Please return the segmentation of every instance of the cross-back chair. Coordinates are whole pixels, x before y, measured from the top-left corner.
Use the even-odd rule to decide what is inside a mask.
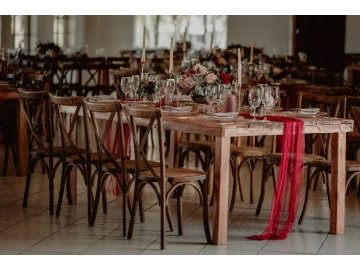
[[[206,238],[209,244],[212,241],[209,228],[208,215],[208,208],[207,191],[208,185],[207,180],[208,176],[206,172],[182,168],[166,168],[165,159],[165,142],[161,111],[156,109],[142,109],[125,106],[125,110],[134,143],[135,155],[135,184],[134,195],[131,218],[129,228],[128,239],[132,238],[135,221],[137,205],[142,200],[141,195],[145,186],[148,185],[153,189],[158,199],[161,211],[161,249],[165,249],[166,242],[165,235],[165,214],[170,221],[171,215],[168,205],[171,196],[176,190],[178,217],[178,229],[179,235],[183,235],[182,218],[182,198],[185,187],[190,185],[195,188],[199,195],[203,205],[203,220]],[[160,162],[160,166],[155,168],[147,156],[144,150],[149,132],[155,127],[157,128]],[[145,132],[145,136],[141,137],[136,135],[138,121],[148,121],[147,127]]]
[[[310,177],[313,162],[320,162],[326,160],[329,154],[330,138],[330,134],[317,134],[314,136],[309,137],[305,136],[304,163],[304,167],[307,167],[307,173],[306,196],[311,188],[313,178]],[[310,107],[325,106],[331,117],[337,117],[339,114],[343,98],[309,93],[302,93],[301,91],[298,95],[298,107],[303,108]],[[260,214],[265,195],[266,185],[271,171],[276,166],[280,165],[282,157],[282,153],[272,153],[264,156],[263,157],[265,161],[263,167],[263,172],[260,196],[256,212],[256,216]],[[317,154],[313,154],[313,148],[318,144],[320,152]],[[324,181],[327,186],[327,191],[329,194],[329,186],[327,180],[324,175]],[[273,180],[274,190],[276,190],[276,180],[274,177]],[[315,188],[320,176],[318,174],[315,180]]]
[[[56,214],[57,218],[60,214],[63,198],[65,186],[67,187],[68,198],[71,199],[70,178],[70,172],[74,167],[78,169],[82,175],[86,185],[88,186],[88,222],[90,223],[92,204],[92,197],[91,188],[92,184],[91,169],[91,165],[94,163],[92,157],[93,156],[90,151],[90,142],[88,133],[87,122],[84,120],[85,149],[77,146],[76,136],[77,126],[79,126],[79,119],[81,112],[84,116],[83,101],[83,97],[60,97],[50,94],[50,104],[58,119],[59,127],[61,138],[62,155],[61,159],[62,163],[62,171],[60,188]],[[63,106],[75,107],[75,112],[70,118],[70,115],[65,115],[68,117],[67,120],[61,110]]]
[[[315,178],[321,173],[327,184],[329,181],[329,176],[331,173],[331,167],[330,154],[328,154],[327,160],[318,160],[312,162],[308,165],[316,169],[308,178],[310,183],[307,187],[307,191],[305,196],[305,200],[301,215],[299,220],[299,224],[302,224],[304,218],[307,210],[308,204],[308,199],[310,188],[311,181]],[[354,120],[354,124],[355,130],[359,131],[360,109],[360,97],[353,97],[343,96],[343,102],[344,114],[345,118],[350,118]],[[356,176],[360,174],[360,162],[352,160],[346,160],[345,166],[346,170],[346,184],[345,188],[348,195],[348,188],[352,180],[356,179]],[[352,148],[355,148],[356,152],[356,145],[350,145],[350,155],[348,154],[351,158]],[[357,195],[360,196],[360,187],[358,187]],[[331,134],[328,139],[330,145]],[[347,134],[347,140],[351,135]],[[329,191],[328,194],[329,197]]]
[[[61,161],[61,147],[53,148],[52,140],[49,140],[47,144],[43,136],[45,135],[50,136],[50,131],[53,129],[46,129],[48,134],[44,134],[41,130],[42,115],[47,111],[47,115],[49,115],[48,94],[49,93],[42,91],[37,92],[18,89],[20,105],[24,112],[27,124],[28,156],[27,172],[26,185],[24,194],[23,207],[27,207],[28,196],[30,187],[31,176],[37,163],[39,161],[45,169],[49,179],[50,207],[50,214],[53,215],[54,197],[54,189],[53,183],[54,175]],[[47,117],[48,126],[52,127],[52,121],[51,117]],[[55,165],[53,161],[54,158],[59,158]],[[48,157],[48,163],[44,160]]]

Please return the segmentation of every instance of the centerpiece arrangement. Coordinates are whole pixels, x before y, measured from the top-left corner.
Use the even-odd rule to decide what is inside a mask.
[[[222,84],[226,85],[227,89],[231,88],[231,87],[236,81],[236,77],[231,73],[225,71],[214,66],[209,69],[204,66],[200,64],[196,64],[193,68],[181,76],[178,82],[178,86],[189,94],[195,102],[205,104],[207,104],[205,97],[205,88],[208,86]]]

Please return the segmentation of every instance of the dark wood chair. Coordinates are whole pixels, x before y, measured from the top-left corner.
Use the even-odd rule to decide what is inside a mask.
[[[86,185],[88,186],[88,212],[88,222],[90,223],[91,212],[92,208],[92,197],[91,188],[92,184],[91,169],[91,165],[96,163],[96,158],[93,159],[97,153],[91,154],[90,143],[88,133],[87,122],[84,123],[85,149],[78,147],[74,133],[79,125],[79,114],[84,113],[83,104],[83,97],[58,97],[50,94],[50,104],[58,119],[59,127],[61,137],[62,157],[61,155],[62,170],[61,181],[58,202],[56,212],[57,218],[60,214],[64,192],[66,185],[68,198],[71,203],[70,174],[73,168],[77,168],[82,175]],[[65,115],[61,111],[61,106],[75,107],[75,113],[71,117],[67,114],[68,119],[65,119]]]
[[[49,185],[50,215],[53,215],[54,197],[54,184],[53,182],[55,173],[61,162],[62,151],[61,147],[53,147],[53,143],[50,139],[47,144],[43,136],[47,135],[48,138],[52,136],[51,132],[52,128],[46,130],[45,134],[41,130],[42,115],[46,112],[43,111],[46,110],[47,115],[51,115],[48,104],[48,93],[43,91],[36,92],[34,91],[29,91],[18,89],[20,104],[25,114],[27,124],[28,158],[27,172],[26,185],[24,194],[23,207],[26,208],[27,204],[30,186],[31,176],[37,163],[39,160],[48,175]],[[48,116],[47,121],[48,126],[52,127],[52,118]],[[54,165],[54,158],[60,159]],[[48,162],[45,161],[47,157]]]
[[[311,186],[311,182],[309,178],[313,162],[324,161],[328,157],[329,151],[329,142],[330,134],[317,134],[314,136],[305,136],[305,144],[304,167],[307,167],[307,193]],[[340,107],[342,102],[342,98],[309,93],[300,93],[298,95],[298,108],[310,107],[325,106],[325,110],[329,112],[331,117],[337,117],[340,111]],[[256,215],[260,214],[266,191],[266,186],[271,170],[273,170],[274,166],[279,166],[282,158],[282,153],[272,153],[263,156],[264,160],[263,171],[260,197],[256,211]],[[314,152],[314,148],[317,144],[320,152]],[[274,177],[273,181],[274,189],[276,189],[276,182]],[[318,176],[315,181],[319,180]]]
[[[311,184],[313,180],[317,181],[320,174],[323,176],[324,181],[327,185],[327,190],[329,190],[328,186],[331,172],[331,168],[330,153],[328,153],[326,160],[315,160],[309,163],[309,166],[316,169],[312,174],[308,173],[307,181],[307,185],[304,204],[298,224],[302,224],[308,207],[308,201],[311,189]],[[360,98],[356,97],[344,97],[343,100],[344,114],[345,118],[352,119],[354,120],[354,131],[359,132],[360,108]],[[346,170],[346,190],[348,195],[348,190],[350,183],[355,179],[356,181],[356,176],[360,174],[360,162],[355,160],[346,160],[345,166]],[[349,150],[347,154],[351,156],[352,151],[357,151],[356,146],[350,144]],[[330,149],[331,134],[327,137],[328,147]],[[357,195],[360,196],[360,185],[358,188]],[[329,191],[327,192],[329,204],[330,204]],[[349,139],[351,135],[347,134],[347,142]]]
[[[190,185],[195,188],[199,195],[203,205],[203,219],[206,238],[208,243],[212,242],[209,228],[208,215],[208,207],[207,192],[208,184],[207,182],[208,174],[204,172],[200,171],[182,168],[166,168],[165,161],[164,138],[164,131],[162,123],[162,115],[160,110],[155,110],[141,109],[125,106],[125,110],[134,143],[135,153],[135,186],[131,217],[128,235],[128,239],[132,238],[136,215],[137,204],[142,202],[142,191],[147,184],[155,191],[157,196],[161,210],[161,249],[165,249],[166,242],[165,237],[165,215],[167,215],[168,220],[172,218],[168,206],[171,195],[176,191],[178,216],[178,229],[179,235],[183,235],[182,216],[182,198],[185,187]],[[148,160],[144,151],[144,147],[149,133],[155,125],[157,129],[160,161],[160,167],[154,167],[152,161]],[[137,121],[149,121],[145,134],[141,139],[137,135]],[[171,187],[166,191],[167,186]]]

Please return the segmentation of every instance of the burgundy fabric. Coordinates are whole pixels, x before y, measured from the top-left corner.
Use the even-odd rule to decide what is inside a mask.
[[[275,116],[266,116],[269,121],[284,122],[284,132],[282,138],[282,157],[278,176],[276,189],[273,196],[269,219],[267,227],[262,234],[258,235],[249,236],[248,239],[259,240],[267,240],[271,239],[276,240],[280,240],[285,239],[291,230],[299,208],[301,197],[303,173],[304,149],[304,122],[295,118]],[[250,119],[252,117],[248,114],[239,114]]]

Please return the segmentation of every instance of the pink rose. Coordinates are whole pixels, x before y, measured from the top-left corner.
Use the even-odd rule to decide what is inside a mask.
[[[199,71],[201,73],[199,74],[205,75],[207,73],[207,69],[202,65],[200,64],[196,64],[193,68],[193,70],[197,71],[195,72]]]
[[[217,75],[213,74],[215,73],[211,73],[206,76],[206,81],[208,84],[212,84],[213,83],[218,79]]]

